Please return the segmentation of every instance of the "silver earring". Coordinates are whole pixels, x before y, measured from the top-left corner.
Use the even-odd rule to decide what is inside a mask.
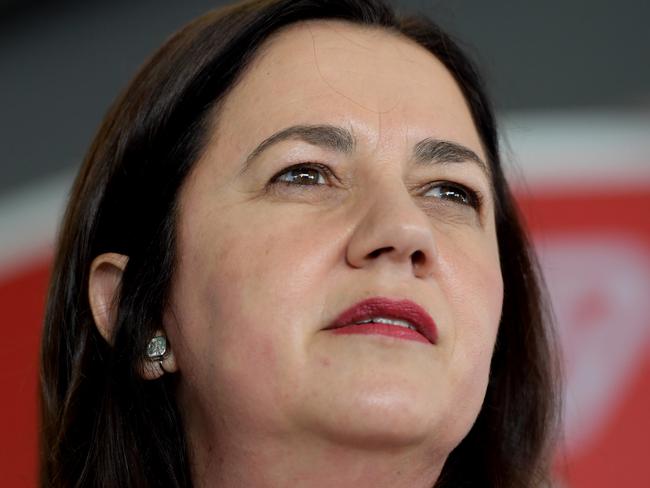
[[[146,356],[149,361],[161,363],[165,358],[168,352],[168,344],[167,339],[165,335],[159,335],[153,337],[149,342],[147,346],[146,352]]]

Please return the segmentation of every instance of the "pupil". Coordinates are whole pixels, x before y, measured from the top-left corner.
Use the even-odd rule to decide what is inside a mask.
[[[444,196],[453,199],[455,199],[464,203],[467,203],[468,201],[467,197],[464,194],[457,190],[453,189],[447,189],[443,191]]]
[[[317,180],[317,175],[313,174],[316,172],[313,170],[294,170],[294,179],[297,183],[308,184],[314,184]]]

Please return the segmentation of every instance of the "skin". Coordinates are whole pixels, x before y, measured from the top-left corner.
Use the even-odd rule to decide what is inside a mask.
[[[178,395],[193,458],[192,470],[196,486],[432,487],[449,453],[469,431],[483,403],[503,297],[489,176],[473,161],[415,166],[411,155],[414,145],[425,138],[453,141],[487,160],[466,103],[453,78],[435,57],[409,40],[387,32],[333,21],[314,21],[291,26],[270,39],[221,107],[206,149],[181,189],[178,228],[178,265],[164,326],[173,349],[179,382]],[[425,309],[436,322],[439,338],[435,345],[377,335],[336,335],[324,329],[344,310],[367,297],[410,298]],[[280,130],[296,124],[330,124],[350,130],[356,139],[354,151],[345,153],[294,139],[269,146],[242,172],[247,157],[259,143]],[[285,168],[300,162],[317,162],[330,168],[332,175],[309,172],[320,185],[302,185],[285,172],[285,183],[270,180]],[[428,189],[429,182],[456,182],[483,195],[478,209]]]

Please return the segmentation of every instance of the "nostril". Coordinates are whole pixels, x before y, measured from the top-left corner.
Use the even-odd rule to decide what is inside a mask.
[[[421,266],[425,263],[426,259],[426,257],[423,251],[419,250],[418,250],[411,254],[411,260],[414,266]]]
[[[394,248],[390,247],[384,247],[382,248],[376,249],[368,254],[368,257],[373,259],[378,257],[382,254],[388,252],[389,252]]]

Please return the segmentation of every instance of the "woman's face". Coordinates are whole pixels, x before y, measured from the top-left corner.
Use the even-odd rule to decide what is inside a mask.
[[[483,401],[502,302],[502,287],[489,173],[486,156],[462,94],[444,66],[422,47],[389,33],[338,22],[319,21],[293,25],[266,44],[251,67],[224,102],[205,151],[185,183],[180,196],[177,269],[165,325],[180,368],[180,402],[193,445],[206,447],[221,439],[316,439],[359,446],[419,444],[448,453],[470,429]],[[400,315],[390,300],[411,300],[434,320],[437,337],[431,342],[381,334],[340,333],[329,328],[345,310],[368,298],[389,299],[388,309],[369,309],[368,315]],[[384,324],[389,333],[406,329]],[[366,326],[372,333],[381,326]]]

